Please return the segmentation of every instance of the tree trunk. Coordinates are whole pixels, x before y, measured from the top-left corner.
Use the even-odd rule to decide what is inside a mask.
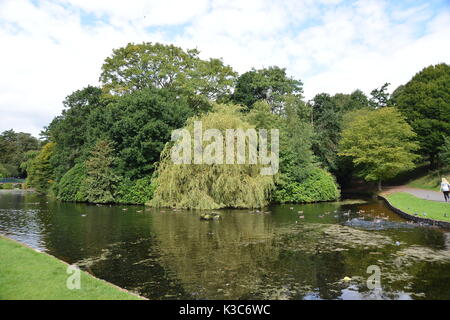
[[[381,180],[382,179],[378,180],[378,191],[381,191],[382,189]]]
[[[432,154],[431,156],[430,154],[430,169],[433,170],[438,168],[438,163],[437,159],[438,160],[436,155]]]

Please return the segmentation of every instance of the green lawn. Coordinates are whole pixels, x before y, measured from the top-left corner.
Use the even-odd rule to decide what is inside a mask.
[[[139,297],[123,291],[116,287],[104,281],[95,278],[85,272],[81,272],[80,285],[80,289],[68,289],[66,285],[67,279],[71,276],[67,272],[68,265],[53,257],[36,251],[4,237],[0,236],[0,300],[20,300],[24,299],[41,300],[53,299],[64,300],[133,300],[140,299]]]
[[[418,198],[408,193],[396,192],[385,196],[392,205],[397,208],[403,211],[412,215],[418,213],[420,217],[444,221],[450,221],[450,203],[432,201]],[[422,215],[426,212],[426,216]],[[445,213],[447,217],[444,216]]]

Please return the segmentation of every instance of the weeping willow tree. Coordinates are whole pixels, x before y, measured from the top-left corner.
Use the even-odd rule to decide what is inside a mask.
[[[250,165],[248,152],[244,164],[226,164],[225,159],[222,164],[218,163],[207,164],[203,163],[195,164],[194,154],[189,155],[191,164],[175,164],[171,157],[174,142],[169,142],[165,147],[161,155],[161,160],[156,171],[155,181],[157,186],[153,198],[148,204],[154,207],[168,207],[190,209],[246,208],[259,208],[268,204],[271,192],[275,185],[275,175],[261,175],[261,168],[266,167],[259,163]],[[221,132],[221,141],[213,141],[224,146],[222,150],[226,150],[226,129],[241,129],[246,130],[254,127],[243,120],[238,106],[228,105],[215,105],[212,111],[206,114],[188,119],[185,129],[194,137],[195,121],[201,121],[203,132],[209,129],[215,129]],[[204,140],[200,142],[203,150],[207,150],[207,146],[213,142]],[[248,150],[249,140],[247,136],[245,140],[245,150]],[[233,148],[235,159],[237,159],[237,148]],[[190,146],[194,146],[194,142],[190,142]]]

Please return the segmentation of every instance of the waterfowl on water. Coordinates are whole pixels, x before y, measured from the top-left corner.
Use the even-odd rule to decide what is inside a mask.
[[[203,220],[217,220],[221,217],[220,216],[219,214],[215,212],[210,212],[212,213],[207,213],[201,214],[200,219]]]
[[[351,281],[351,278],[347,276],[346,275],[343,279],[344,282],[348,282]]]

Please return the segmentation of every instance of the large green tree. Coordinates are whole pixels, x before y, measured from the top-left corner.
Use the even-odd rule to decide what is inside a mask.
[[[100,89],[95,87],[87,87],[71,94],[64,101],[65,108],[60,116],[56,117],[46,129],[44,133],[45,138],[56,143],[54,152],[51,160],[57,182],[75,165],[84,161],[90,156],[90,152],[97,140],[108,140],[114,143],[117,158],[116,169],[118,174],[129,178],[133,180],[145,177],[153,171],[155,162],[159,161],[159,155],[165,144],[170,138],[171,131],[184,125],[185,120],[192,114],[188,98],[171,89],[163,89],[149,88],[127,93],[117,97],[109,98],[103,97]]]
[[[378,187],[381,191],[381,182],[387,179],[392,178],[400,173],[414,168],[414,160],[418,157],[414,152],[419,147],[414,140],[416,135],[400,113],[394,108],[390,107],[387,107],[371,111],[362,110],[346,115],[350,118],[343,131],[339,147],[341,156],[350,157],[356,167],[358,174],[367,181],[378,181]]]
[[[18,175],[23,177],[27,174],[20,166],[26,159],[26,153],[32,150],[39,150],[40,143],[39,140],[28,133],[16,132],[13,130],[7,130],[0,134],[0,162],[5,170],[7,176],[16,176]]]
[[[253,107],[253,104],[259,100],[264,100],[268,102],[271,107],[273,112],[278,113],[282,112],[284,105],[284,98],[289,95],[301,96],[303,92],[303,85],[301,81],[288,76],[286,73],[286,69],[275,66],[257,70],[253,69],[243,74],[238,78],[234,92],[231,97],[231,99],[234,103],[246,106],[247,111]]]
[[[312,141],[312,148],[314,153],[321,164],[327,169],[339,177],[344,177],[348,182],[348,177],[351,173],[347,162],[337,156],[339,142],[345,114],[352,111],[370,108],[369,100],[365,94],[360,90],[356,90],[350,94],[337,94],[333,96],[326,93],[317,94],[309,103],[312,111],[311,121],[314,129],[314,135]]]
[[[89,152],[89,148],[92,144],[88,135],[89,131],[89,124],[88,120],[96,109],[104,109],[107,101],[102,98],[102,92],[100,88],[88,86],[87,87],[76,91],[66,97],[63,103],[64,108],[61,115],[56,117],[42,133],[45,139],[55,142],[55,151],[52,160],[54,167],[57,181],[71,168],[72,168],[81,156],[86,157]]]
[[[89,145],[92,146],[92,141],[99,139],[109,140],[113,142],[117,158],[117,173],[132,179],[142,178],[152,173],[166,142],[170,140],[172,130],[182,127],[188,117],[192,115],[192,109],[190,109],[188,99],[169,89],[162,89],[148,88],[123,95],[104,108],[95,110],[89,118],[88,131]]]
[[[27,167],[27,184],[31,187],[35,188],[36,191],[43,194],[48,192],[50,188],[54,182],[54,174],[53,167],[51,163],[51,158],[54,152],[55,148],[55,143],[51,142],[44,145],[37,155],[36,153],[34,158],[29,159],[29,164]]]
[[[191,104],[194,108],[199,108],[206,103],[200,98],[215,100],[223,98],[231,93],[237,74],[230,66],[226,65],[219,59],[203,60],[199,58],[199,51],[195,49],[184,50],[173,45],[166,45],[159,43],[151,43],[146,42],[139,44],[129,43],[127,46],[113,50],[113,54],[104,61],[100,78],[104,89],[108,92],[114,94],[123,94],[147,88],[170,88],[188,96],[192,99]]]
[[[212,209],[228,207],[239,208],[259,208],[268,204],[271,192],[274,187],[274,175],[260,175],[261,164],[236,164],[226,164],[223,157],[221,163],[203,164],[194,164],[194,160],[189,164],[177,164],[172,161],[171,154],[172,143],[169,143],[163,151],[156,178],[156,190],[150,204],[157,207],[173,207],[195,209]],[[185,128],[194,138],[194,121],[201,121],[203,130],[213,129],[221,132],[222,138],[211,141],[202,140],[204,149],[213,142],[223,146],[225,143],[226,129],[241,129],[246,130],[254,127],[244,120],[238,107],[230,105],[216,105],[213,112],[189,119]],[[211,154],[216,154],[217,149]]]
[[[450,135],[450,65],[443,63],[427,67],[418,73],[405,85],[400,90],[396,90],[393,100],[394,105],[399,109],[417,134],[417,138],[420,143],[420,152],[429,159],[432,166],[435,166],[438,162],[439,149],[444,142],[444,135]]]

